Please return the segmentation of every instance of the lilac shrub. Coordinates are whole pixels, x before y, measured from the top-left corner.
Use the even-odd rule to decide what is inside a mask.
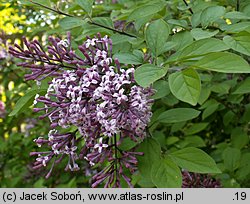
[[[40,43],[36,40],[28,42],[24,37],[25,49],[16,44],[9,48],[11,54],[18,58],[26,60],[18,65],[30,69],[31,73],[25,75],[25,80],[35,80],[39,84],[44,79],[48,77],[52,78],[47,89],[47,93],[43,96],[35,95],[34,106],[38,103],[44,104],[44,107],[34,108],[34,112],[43,112],[39,119],[49,118],[51,125],[51,129],[46,138],[40,137],[34,140],[39,147],[48,145],[49,151],[32,152],[31,156],[37,156],[33,168],[38,169],[45,167],[51,163],[50,169],[45,178],[50,176],[55,165],[59,163],[67,156],[68,160],[65,170],[76,171],[81,169],[76,161],[84,159],[94,168],[103,168],[92,177],[92,187],[97,187],[100,183],[105,182],[105,187],[121,187],[121,179],[125,180],[130,187],[132,187],[131,180],[128,176],[137,170],[137,157],[143,154],[140,152],[136,152],[132,149],[127,151],[122,150],[120,146],[127,137],[136,142],[141,142],[146,136],[146,128],[152,114],[151,107],[153,100],[149,98],[152,96],[153,92],[151,88],[142,88],[135,83],[134,76],[134,68],[130,67],[122,67],[117,59],[112,60],[112,41],[106,36],[101,38],[100,34],[93,38],[88,38],[83,44],[78,47],[84,57],[78,56],[71,46],[70,32],[66,39],[62,40],[58,38],[49,37],[50,44],[46,51]],[[67,132],[69,128],[75,130]]]

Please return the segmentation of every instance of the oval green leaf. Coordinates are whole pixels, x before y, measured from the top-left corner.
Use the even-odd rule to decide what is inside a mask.
[[[175,108],[168,110],[159,115],[158,119],[156,119],[160,122],[165,123],[174,123],[186,121],[193,119],[199,116],[200,113],[201,112],[191,108]]]
[[[250,77],[247,78],[243,81],[240,83],[239,84],[236,89],[232,94],[245,94],[250,93]]]
[[[205,56],[201,59],[192,65],[195,67],[202,69],[219,72],[224,73],[250,73],[250,67],[248,63],[243,58],[238,55],[232,53],[224,52],[220,52],[216,53],[212,53]]]
[[[151,180],[151,169],[153,165],[152,164],[156,161],[160,160],[161,151],[161,147],[160,145],[155,139],[151,138],[147,138],[140,144],[137,151],[139,152],[143,152],[145,154],[142,156],[138,156],[138,167],[139,171],[143,177],[148,178]]]
[[[203,27],[207,27],[209,25],[222,17],[225,13],[225,7],[219,6],[211,6],[209,7],[208,7],[202,11],[200,18],[201,18],[201,23]]]
[[[236,35],[232,37],[230,36],[225,36],[223,39],[224,42],[232,49],[243,54],[250,56],[250,33],[248,32],[241,32]]]
[[[168,67],[158,67],[154,65],[150,64],[145,64],[139,67],[135,70],[135,79],[138,84],[143,87],[147,87],[151,84],[164,76],[167,72]]]
[[[149,48],[155,56],[158,56],[161,52],[161,50],[163,50],[164,45],[169,35],[170,31],[170,29],[168,25],[164,20],[160,19],[153,22],[147,27],[146,32],[146,41]]]
[[[189,45],[187,47],[171,56],[167,61],[169,62],[174,61],[179,61],[195,57],[203,55],[210,53],[223,51],[229,49],[229,47],[222,41],[217,39],[211,38],[207,38],[209,39],[204,39],[196,41]]]
[[[218,33],[219,31],[220,30],[210,31],[212,32],[205,30],[204,30],[200,28],[195,28],[191,30],[191,33],[194,38],[196,39],[194,40],[199,40],[208,38],[212,37]]]
[[[176,151],[172,153],[169,155],[174,162],[179,166],[182,168],[191,172],[202,173],[221,173],[221,172],[216,165],[215,161],[206,153],[203,151],[197,148],[193,147],[188,147],[181,150]]]
[[[190,68],[191,69],[182,70],[184,71],[174,73],[169,76],[169,83],[170,89],[174,96],[180,100],[188,103],[192,105],[196,105],[199,99],[200,94],[201,90],[201,83],[199,75],[195,70]]]
[[[182,184],[182,175],[180,170],[178,166],[172,161],[168,158],[161,158],[161,159],[154,162],[152,167],[151,174],[152,181],[155,185],[156,187],[161,188],[180,188]]]
[[[170,93],[169,85],[167,81],[163,80],[160,80],[156,81],[153,85],[153,89],[157,91],[156,92],[152,97],[154,99],[158,99],[162,98],[166,96]]]
[[[240,164],[241,154],[241,153],[240,149],[228,147],[228,148],[225,149],[222,155],[224,162],[225,168],[230,171],[232,172],[238,168]]]
[[[234,11],[226,13],[224,17],[226,18],[233,19],[247,20],[250,19],[250,16],[245,14],[246,13],[244,13],[237,11]]]
[[[59,22],[60,27],[61,27],[65,30],[70,30],[70,29],[78,27],[84,24],[84,21],[78,18],[68,17],[66,17],[62,19]]]
[[[128,21],[132,21],[134,20],[146,18],[146,17],[157,13],[163,9],[165,4],[167,3],[165,2],[156,2],[158,3],[153,3],[146,5],[141,6],[136,8],[132,11],[128,17]]]
[[[115,59],[116,58],[118,59],[120,63],[128,64],[132,64],[136,65],[141,64],[143,63],[143,59],[131,53],[119,53],[115,54],[113,58]]]
[[[91,13],[92,9],[92,7],[94,0],[76,0],[76,3],[83,9],[88,13]]]

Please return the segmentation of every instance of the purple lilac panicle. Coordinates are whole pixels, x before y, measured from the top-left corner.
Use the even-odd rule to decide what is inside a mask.
[[[71,46],[70,35],[68,32],[67,39],[63,40],[57,38],[49,37],[50,44],[47,48],[47,53],[37,40],[29,42],[25,39],[26,50],[17,45],[10,47],[10,54],[27,61],[18,65],[31,69],[32,73],[25,76],[27,80],[36,80],[40,81],[49,76],[53,77],[45,96],[36,95],[34,104],[39,102],[45,105],[41,108],[33,108],[37,112],[43,111],[45,113],[39,117],[40,119],[49,118],[52,130],[50,130],[47,138],[39,137],[35,141],[39,147],[46,145],[50,147],[50,151],[32,152],[31,155],[38,156],[33,168],[37,169],[48,165],[52,162],[51,167],[46,177],[50,176],[55,164],[59,163],[63,158],[68,157],[68,163],[65,170],[77,171],[81,168],[77,165],[77,160],[84,159],[92,166],[108,162],[108,165],[98,173],[92,177],[92,187],[95,187],[106,180],[105,187],[121,187],[120,181],[123,179],[132,187],[131,180],[123,170],[125,168],[134,173],[137,169],[137,156],[143,154],[139,152],[121,150],[119,146],[126,137],[128,137],[137,142],[142,141],[145,137],[146,128],[152,114],[150,109],[153,101],[149,98],[153,93],[152,88],[143,88],[135,84],[134,75],[134,68],[121,68],[119,61],[112,59],[112,41],[106,36],[101,38],[100,34],[93,38],[88,38],[79,48],[85,58],[77,56]],[[58,133],[59,128],[64,129],[76,127],[74,132]]]
[[[183,178],[182,187],[185,188],[220,188],[221,186],[220,181],[212,178],[211,176],[205,174],[203,175],[198,173],[194,173],[186,171],[183,171],[182,174]]]

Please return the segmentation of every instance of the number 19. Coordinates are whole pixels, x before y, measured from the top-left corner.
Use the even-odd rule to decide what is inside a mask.
[[[237,192],[235,193],[236,199],[237,200],[246,200],[246,192],[240,192],[242,193]]]

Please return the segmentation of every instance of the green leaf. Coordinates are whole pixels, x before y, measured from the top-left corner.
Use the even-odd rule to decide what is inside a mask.
[[[171,24],[175,25],[185,28],[189,27],[188,26],[188,24],[186,20],[181,20],[171,19],[167,21],[170,25]]]
[[[221,6],[212,6],[210,7],[209,7],[203,10],[200,17],[201,19],[201,23],[203,27],[207,27],[209,25],[222,17],[225,13],[225,8]]]
[[[139,177],[138,180],[138,185],[144,188],[152,188],[156,186],[152,183],[151,178],[146,178],[139,174],[138,177]],[[133,176],[135,175],[134,173]]]
[[[165,123],[174,123],[186,121],[193,119],[199,116],[200,113],[201,112],[191,108],[175,108],[168,110],[159,115],[158,119],[156,119],[160,122]]]
[[[146,41],[150,50],[151,50],[154,55],[154,56],[158,56],[163,48],[166,41],[169,35],[170,31],[168,24],[164,21],[164,20],[160,19],[153,22],[147,27],[146,32]]]
[[[59,188],[76,188],[77,182],[76,181],[76,177],[73,178],[69,181],[66,183],[62,183],[56,186]]]
[[[207,99],[208,99],[211,93],[211,89],[207,87],[203,86],[202,85],[201,91],[202,89],[198,102],[201,106]]]
[[[146,5],[145,5],[138,7],[132,11],[130,15],[128,17],[128,21],[131,21],[145,18],[152,15],[157,13],[163,9],[165,4],[167,3],[165,2],[161,3],[153,3]]]
[[[186,69],[180,72],[178,72],[174,73],[169,76],[169,83],[170,89],[174,96],[180,100],[188,103],[192,105],[196,105],[198,101],[200,95],[201,87],[201,83],[199,75],[195,70],[190,68],[191,69]]]
[[[164,45],[161,49],[159,54],[161,54],[173,49],[177,46],[176,42],[170,41],[169,41],[164,44]]]
[[[180,148],[189,147],[205,147],[206,145],[204,141],[201,137],[197,136],[186,136],[183,141],[182,139],[178,144],[179,147],[180,145]]]
[[[239,149],[229,147],[225,149],[222,156],[223,156],[224,164],[226,169],[232,172],[232,171],[236,170],[239,166],[241,157],[241,153]]]
[[[234,12],[229,12],[225,14],[224,18],[233,19],[238,19],[242,20],[246,19],[246,20],[250,19],[250,16],[248,16],[245,14],[241,12],[237,11],[232,11]]]
[[[240,149],[241,149],[246,146],[249,142],[249,137],[247,133],[243,130],[241,130],[243,129],[238,127],[234,129],[233,129],[231,133],[231,139],[232,147],[234,147]]]
[[[167,97],[163,97],[161,100],[162,102],[168,106],[172,107],[173,106],[179,103],[179,101],[171,92]]]
[[[135,20],[134,24],[136,31],[139,31],[141,28],[143,26],[150,21],[151,21],[152,17],[153,19],[154,14],[151,15],[143,17],[145,18],[140,18],[136,19],[136,22]]]
[[[161,147],[160,145],[155,139],[151,138],[147,138],[140,144],[137,151],[139,152],[143,152],[145,154],[142,156],[138,156],[138,167],[139,171],[143,177],[152,179],[151,178],[151,170],[154,162],[160,160],[161,152]]]
[[[219,31],[219,30],[212,31],[212,32],[205,30],[204,30],[200,28],[195,28],[191,30],[191,33],[195,40],[199,40],[212,37],[216,35]]]
[[[249,164],[250,158],[250,153],[244,153],[243,155],[242,153],[241,159],[240,166],[237,171],[236,174],[236,178],[240,180],[244,181],[249,178],[250,172],[250,162]]]
[[[250,27],[250,22],[248,21],[244,22],[241,22],[228,25],[224,25],[220,27],[222,31],[223,30],[226,31],[228,33],[238,33],[242,31],[246,31],[248,29],[249,31]]]
[[[153,89],[157,91],[156,92],[152,97],[154,99],[158,99],[162,98],[166,96],[170,93],[169,85],[168,85],[167,81],[163,80],[160,80],[156,81],[153,85]]]
[[[161,131],[154,131],[153,134],[153,138],[156,139],[161,146],[161,147],[165,147],[165,142],[166,138],[165,134]]]
[[[118,59],[120,63],[128,64],[132,64],[136,65],[144,63],[143,62],[143,58],[139,58],[139,57],[131,53],[119,53],[115,54],[113,58],[115,59],[116,58]]]
[[[112,45],[114,45],[122,43],[128,43],[126,42],[135,40],[135,38],[127,36],[117,33],[114,34],[109,37],[112,39]],[[113,24],[112,25],[113,27]]]
[[[209,53],[223,51],[229,49],[229,48],[223,41],[216,39],[212,38],[210,39],[204,39],[196,41],[189,45],[187,47],[171,56],[167,61],[169,62],[173,61],[177,61],[184,60],[190,58],[196,57],[202,55],[208,54]]]
[[[228,111],[224,114],[223,119],[223,123],[226,127],[227,126],[232,122],[235,117],[235,115],[231,110],[229,111]]]
[[[232,37],[230,36],[225,36],[223,39],[224,42],[232,49],[236,51],[244,54],[250,56],[250,40],[249,42],[250,37],[250,33],[248,32],[241,32]]]
[[[161,159],[154,162],[153,165],[151,172],[151,175],[152,181],[155,185],[156,187],[161,188],[180,188],[182,184],[182,175],[180,170],[176,164],[168,158],[167,157],[165,158],[161,158]]]
[[[208,154],[201,150],[197,148],[192,147],[188,147],[174,152],[169,155],[174,162],[179,166],[182,168],[191,172],[202,173],[220,173],[220,171],[216,165],[216,163],[214,161]]]
[[[250,73],[250,67],[248,63],[241,57],[235,54],[226,52],[220,52],[216,53],[212,53],[205,56],[194,64],[192,65],[195,67],[202,69],[224,73]]]
[[[219,107],[219,103],[215,102],[216,103],[213,103],[210,105],[203,111],[202,116],[202,120],[206,119],[208,117],[214,113],[215,111],[216,113],[216,111]]]
[[[177,123],[171,124],[171,133],[174,133],[182,130],[186,124],[186,121],[181,121],[183,122],[179,122]]]
[[[45,187],[44,183],[45,179],[44,178],[40,178],[40,179],[36,181],[33,185],[34,188],[44,188]]]
[[[197,27],[201,22],[201,17],[200,19],[202,11],[198,11],[200,12],[195,12],[191,17],[191,24],[193,28]]]
[[[211,87],[211,91],[217,93],[224,94],[228,94],[231,87],[230,84],[227,83],[230,81],[227,81],[219,83],[214,83]]]
[[[138,84],[143,87],[147,87],[151,84],[164,76],[167,72],[168,68],[166,67],[158,67],[154,65],[150,64],[145,64],[143,65],[142,65],[135,70],[135,79]]]
[[[92,9],[92,7],[94,0],[76,0],[76,3],[89,14],[91,13]]]
[[[109,17],[94,17],[96,18],[92,18],[92,21],[99,24],[110,28],[114,28],[113,22],[111,18]],[[100,28],[99,26],[96,27]]]
[[[250,77],[247,78],[238,85],[236,89],[232,94],[245,94],[250,93]]]
[[[169,136],[171,137],[167,137],[166,140],[166,144],[169,146],[174,144],[180,140],[178,137],[176,137],[172,136],[173,137]]]
[[[192,135],[197,133],[203,130],[207,127],[209,123],[204,123],[204,122],[202,123],[196,123],[194,124],[184,131],[185,135]]]
[[[130,150],[131,149],[138,145],[138,143],[134,141],[133,142],[130,138],[126,138],[124,139],[123,139],[121,144],[119,146],[120,149],[126,151]]]
[[[177,51],[184,48],[193,42],[193,38],[190,32],[188,31],[182,31],[177,33],[172,37],[172,41],[176,44],[175,50],[177,50]]]
[[[109,29],[92,24],[88,23],[86,18],[83,25],[84,28],[81,39],[87,37],[85,36],[96,35],[96,33],[101,33],[102,35],[109,34],[107,35],[112,35],[113,33],[113,31],[109,30]],[[96,18],[92,18],[92,22],[93,22],[106,27],[113,28],[114,26],[112,21],[110,17],[94,17]]]
[[[78,18],[68,17],[66,17],[64,18],[59,21],[59,25],[65,30],[70,30],[70,29],[78,27],[83,25],[84,23],[84,21]]]
[[[132,179],[132,185],[134,181],[135,182],[134,180],[136,179],[137,181],[136,183],[140,186],[144,188],[152,188],[156,186],[152,183],[151,178],[147,178],[143,177],[140,173],[136,174],[133,174],[132,177],[133,181]]]
[[[42,94],[46,93],[47,89],[38,89],[36,90],[32,89],[30,90],[22,97],[18,100],[14,108],[10,114],[9,115],[9,116],[13,116],[17,115],[22,112],[26,110],[32,103],[36,94]]]
[[[243,11],[242,12],[249,16],[250,10],[250,4],[246,2],[248,2],[248,0],[244,3],[246,3],[244,9],[243,7]]]

